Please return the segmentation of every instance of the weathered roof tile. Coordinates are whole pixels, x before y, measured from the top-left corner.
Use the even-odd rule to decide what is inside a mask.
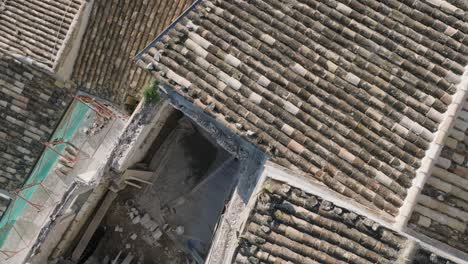
[[[0,49],[6,51],[31,58],[50,70],[54,69],[54,65],[59,59],[60,51],[66,44],[67,38],[71,33],[74,21],[78,16],[85,2],[84,0],[57,1],[52,1],[48,0],[44,1],[35,0],[23,1],[9,1],[3,1],[0,5]]]
[[[466,116],[461,115],[462,110],[456,119],[445,140],[445,145],[425,186],[419,199],[419,203],[414,212],[409,223],[417,230],[426,235],[439,240],[465,252],[468,251],[468,242],[467,237],[468,232],[466,226],[468,222],[467,208],[468,200],[468,183],[466,178],[468,169],[468,153],[467,151],[468,125],[465,125],[468,120]]]
[[[18,188],[23,184],[34,165],[33,162],[39,157],[43,150],[43,144],[51,135],[53,130],[58,123],[66,105],[72,100],[71,96],[74,92],[74,87],[56,85],[56,80],[47,74],[39,71],[30,66],[20,62],[12,57],[0,52],[0,152],[0,189],[12,191]]]
[[[399,256],[400,249],[404,247],[406,240],[392,231],[365,217],[335,205],[321,197],[308,193],[280,182],[268,179],[264,185],[263,192],[259,195],[246,225],[245,233],[241,234],[241,238],[235,259],[236,263],[241,263],[245,259],[250,263],[266,262],[271,263],[358,263],[362,264],[373,263],[394,263]]]
[[[266,144],[247,138],[282,164],[302,169],[337,191],[366,204],[396,214],[431,141],[452,98],[459,75],[463,73],[463,66],[468,63],[465,39],[468,29],[457,13],[434,12],[437,8],[423,2],[406,0],[398,1],[354,0],[329,1],[307,0],[278,1],[274,0],[224,1],[204,0],[181,20],[147,55],[142,56],[142,66],[152,61],[156,67],[155,77],[171,71],[191,82],[191,89],[202,95],[200,99],[207,106],[206,95],[222,107],[221,114],[232,118],[244,116],[248,119],[237,121],[264,138]],[[202,35],[200,46],[204,52],[184,40]],[[153,59],[156,51],[162,54],[159,63]],[[234,64],[225,59],[231,56],[237,58]],[[186,98],[191,99],[191,94],[180,91]],[[228,85],[218,90],[220,81]],[[168,82],[168,78],[162,78],[161,82]]]
[[[79,84],[81,88],[88,92],[116,102],[123,102],[127,95],[140,96],[140,90],[149,80],[151,76],[137,67],[134,62],[133,57],[180,15],[185,10],[192,4],[193,0],[178,0],[174,1],[164,0],[153,1],[141,0],[113,0],[109,1],[94,1],[85,35],[82,42],[75,65],[72,79]],[[154,49],[154,58],[157,63],[162,55]],[[195,25],[186,25],[193,28]]]

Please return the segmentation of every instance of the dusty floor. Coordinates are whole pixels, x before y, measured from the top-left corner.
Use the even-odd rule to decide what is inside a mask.
[[[184,264],[193,263],[192,256],[203,261],[208,252],[216,225],[230,196],[238,175],[239,163],[215,144],[199,129],[183,118],[172,132],[167,137],[150,156],[146,161],[146,169],[153,172],[153,184],[140,189],[128,187],[121,192],[110,209],[94,239],[96,250],[95,255],[101,262],[106,256],[112,260],[122,251],[121,258],[131,253],[134,257],[132,263]],[[154,234],[159,230],[163,231],[162,237]]]
[[[117,198],[103,222],[101,226],[105,229],[104,234],[99,240],[99,245],[95,254],[101,262],[107,257],[112,260],[121,252],[121,258],[126,257],[129,253],[136,257],[132,263],[150,264],[157,263],[162,263],[186,264],[190,258],[176,247],[167,235],[163,234],[157,244],[153,244],[151,237],[151,233],[146,230],[142,225],[133,223],[129,215],[130,211],[132,207],[127,206],[126,202],[130,199],[134,198],[132,192],[127,192]],[[138,235],[134,241],[131,237],[134,234]],[[116,231],[117,226],[120,230]]]

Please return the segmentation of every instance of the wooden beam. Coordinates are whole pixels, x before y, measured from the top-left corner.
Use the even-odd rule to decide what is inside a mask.
[[[88,244],[99,225],[106,214],[112,203],[114,201],[118,194],[112,191],[108,191],[103,201],[97,210],[91,222],[88,226],[86,230],[78,244],[75,248],[72,254],[72,261],[79,261]]]

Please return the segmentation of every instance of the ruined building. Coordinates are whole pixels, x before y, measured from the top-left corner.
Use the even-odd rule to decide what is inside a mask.
[[[67,114],[72,107],[71,103],[76,95],[85,92],[117,104],[122,102],[129,95],[139,97],[137,86],[144,82],[149,75],[137,68],[132,59],[157,33],[154,28],[163,28],[170,24],[180,13],[190,5],[192,1],[105,1],[85,0],[33,1],[1,0],[0,5],[0,215],[4,215],[1,224],[0,240],[3,247],[5,238],[13,233],[8,218],[13,217],[12,211],[16,211],[28,198],[27,189],[37,182],[37,170],[44,166],[42,157],[48,158],[45,149],[45,142],[54,140],[53,136],[60,130],[59,125],[61,119],[67,120]],[[21,251],[3,248],[0,258],[1,264]],[[17,245],[27,255],[31,245]],[[11,259],[12,263],[22,263],[17,260]],[[37,234],[32,235],[32,241]],[[105,69],[102,65],[110,66]]]
[[[128,95],[138,96],[137,87],[142,87],[149,77],[132,63],[132,58],[140,50],[184,10],[190,5],[191,1],[91,1],[87,0],[35,1],[14,1],[6,0],[0,3],[0,25],[1,77],[0,82],[2,86],[1,92],[2,122],[1,128],[2,164],[0,179],[5,189],[12,190],[23,183],[42,148],[40,142],[47,140],[74,94],[79,90],[88,92],[119,103]]]
[[[468,2],[461,0],[227,0],[167,1],[160,0],[116,1],[9,1],[0,2],[0,115],[0,202],[10,218],[14,191],[26,182],[44,148],[42,144],[63,127],[59,122],[74,116],[75,110],[67,106],[77,94],[94,95],[107,123],[95,125],[101,114],[86,113],[71,140],[86,142],[76,149],[90,154],[71,168],[51,170],[41,185],[58,175],[66,184],[41,224],[34,224],[34,232],[22,228],[29,218],[20,216],[9,233],[0,233],[4,263],[126,263],[468,263],[468,135]],[[139,98],[142,88],[146,95],[130,117],[115,109],[130,97]],[[11,241],[32,241],[22,249]],[[160,94],[151,93],[156,86]]]
[[[374,0],[324,1],[306,0],[276,1],[272,0],[226,1],[198,1],[197,5],[139,55],[139,64],[166,85],[165,90],[170,94],[174,91],[203,110],[215,120],[267,154],[270,161],[293,171],[296,176],[282,185],[274,184],[259,195],[245,226],[235,261],[241,263],[388,263],[395,263],[410,242],[416,240],[467,261],[467,160],[466,144],[467,126],[468,52],[467,3],[463,1],[382,1]],[[352,207],[332,205],[329,194],[323,196],[305,188],[304,181],[316,182],[335,192],[332,196],[364,205],[380,224],[387,223],[389,230],[352,211]],[[212,249],[210,257],[214,261],[220,250]],[[367,234],[375,239],[366,246]],[[295,188],[288,186],[295,181]]]

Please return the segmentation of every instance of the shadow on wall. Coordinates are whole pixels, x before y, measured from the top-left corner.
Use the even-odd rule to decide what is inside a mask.
[[[163,85],[171,103],[175,108],[182,112],[200,127],[206,131],[218,145],[240,161],[241,167],[241,172],[239,178],[244,178],[238,185],[239,194],[246,204],[250,198],[262,171],[263,171],[263,166],[268,156],[252,144],[243,139],[222,125],[213,118],[208,115],[169,87]]]

